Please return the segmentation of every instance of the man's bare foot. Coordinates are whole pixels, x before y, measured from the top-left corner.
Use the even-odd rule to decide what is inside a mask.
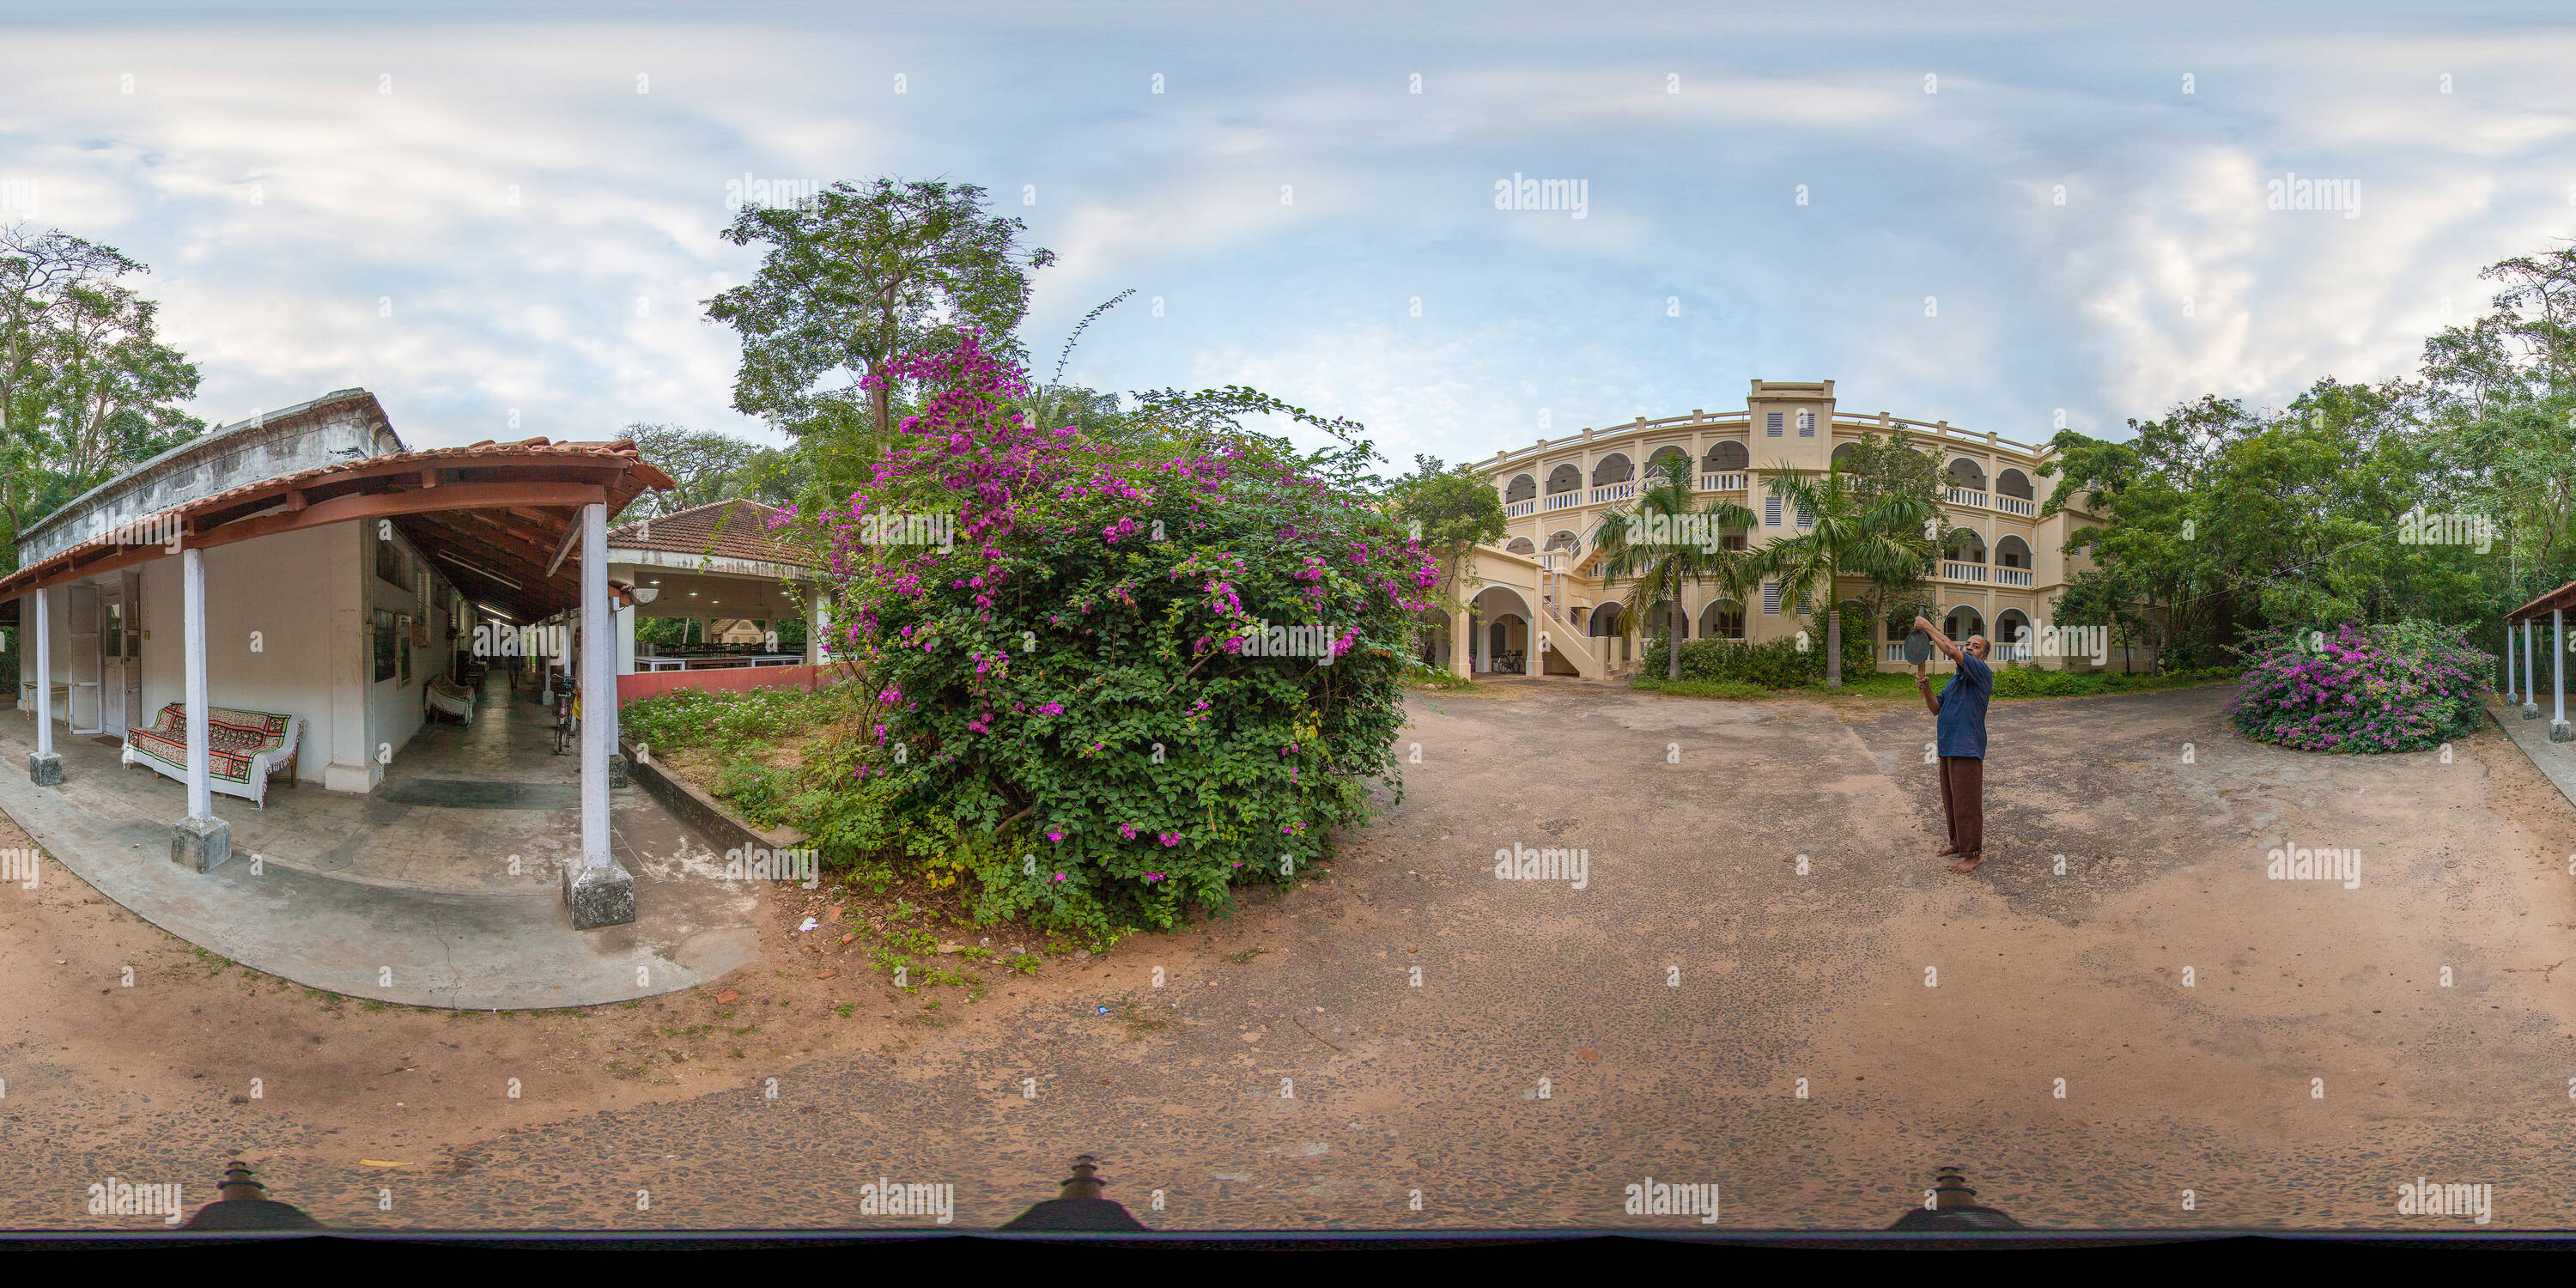
[[[1981,853],[1967,856],[1960,862],[1951,866],[1948,870],[1954,873],[1963,874],[1971,872],[1984,861],[1984,857]]]
[[[1946,857],[1960,853],[1955,844],[1946,846],[1937,852],[1935,857]]]

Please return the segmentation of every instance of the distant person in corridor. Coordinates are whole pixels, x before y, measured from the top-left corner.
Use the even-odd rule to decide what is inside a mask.
[[[1985,719],[1993,685],[1992,671],[1985,661],[1990,646],[1984,635],[1971,634],[1963,647],[1950,640],[1927,619],[1917,615],[1913,628],[1928,635],[1934,646],[1953,660],[1958,669],[1937,698],[1930,692],[1924,663],[1916,663],[1917,689],[1936,718],[1936,745],[1943,807],[1949,844],[1935,857],[1957,855],[1960,859],[1949,871],[1965,874],[1982,863],[1982,763],[1986,747]]]

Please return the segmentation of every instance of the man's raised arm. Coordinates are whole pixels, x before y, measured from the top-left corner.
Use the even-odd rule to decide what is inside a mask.
[[[1961,647],[1949,639],[1926,618],[1919,615],[1914,620],[1914,628],[1927,634],[1932,644],[1955,663],[1959,661],[1962,655]]]

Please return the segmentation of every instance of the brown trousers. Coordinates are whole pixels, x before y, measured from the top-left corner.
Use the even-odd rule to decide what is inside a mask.
[[[1939,758],[1941,796],[1950,844],[1962,858],[1979,855],[1982,847],[1982,758],[1945,756]]]

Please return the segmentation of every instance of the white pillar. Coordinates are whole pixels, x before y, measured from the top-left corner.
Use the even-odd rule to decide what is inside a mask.
[[[49,606],[50,588],[38,590],[32,597],[34,608],[34,625],[37,732],[36,748],[39,755],[53,755],[52,745],[50,627]]]
[[[2539,714],[2534,681],[2532,620],[2526,617],[2523,621],[2523,674],[2522,678],[2524,701],[2522,707],[2522,716],[2526,719],[2537,719]]]
[[[2566,650],[2564,631],[2564,609],[2553,608],[2551,633],[2553,658],[2552,672],[2553,682],[2553,717],[2550,732],[2551,740],[2557,742],[2576,741],[2576,730],[2572,730],[2566,717],[2564,665]]]
[[[611,739],[616,724],[612,647],[608,638],[610,618],[606,563],[606,505],[594,503],[581,507],[579,692],[581,713],[580,818],[581,860],[564,866],[565,896],[574,927],[585,930],[634,921],[632,877],[616,862],[612,850],[609,758],[615,753]]]
[[[808,594],[806,664],[818,666],[825,661],[824,634],[826,628],[824,595],[818,591]]]
[[[191,546],[182,552],[183,604],[183,638],[186,714],[188,816],[173,826],[172,860],[199,873],[209,872],[229,858],[229,827],[211,813],[209,714],[205,624],[205,575],[203,550]]]
[[[2509,619],[2505,625],[2503,666],[2505,683],[2504,694],[2509,705],[2514,701],[2515,693],[2514,646],[2512,624]]]
[[[38,589],[21,601],[32,604],[32,628],[35,692],[36,745],[30,760],[31,782],[41,786],[59,785],[62,778],[60,756],[53,751],[51,727],[51,697],[52,679],[50,649],[49,589]],[[28,623],[22,619],[22,630],[27,629]]]
[[[201,822],[211,819],[210,742],[205,626],[204,558],[202,549],[192,547],[183,551],[183,614],[187,726],[188,818]]]
[[[613,610],[616,624],[617,659],[616,674],[622,675],[635,673],[636,632],[640,610],[632,604]]]

